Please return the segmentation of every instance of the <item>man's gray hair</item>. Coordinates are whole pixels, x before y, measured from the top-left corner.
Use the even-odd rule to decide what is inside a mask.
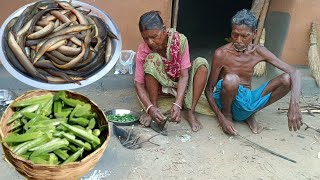
[[[245,25],[249,27],[252,31],[255,31],[257,27],[257,20],[256,18],[250,10],[244,9],[240,11],[239,11],[233,16],[231,21],[231,25]]]

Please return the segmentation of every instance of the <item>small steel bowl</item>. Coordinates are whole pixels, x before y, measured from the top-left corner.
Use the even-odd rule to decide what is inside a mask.
[[[110,122],[114,123],[115,125],[122,126],[128,126],[136,123],[140,118],[140,114],[137,112],[131,110],[123,109],[114,109],[106,111],[105,110],[105,114],[107,118],[107,121]],[[133,121],[123,122],[112,121],[108,119],[108,115],[127,115],[125,114],[129,114],[134,116],[136,118]]]

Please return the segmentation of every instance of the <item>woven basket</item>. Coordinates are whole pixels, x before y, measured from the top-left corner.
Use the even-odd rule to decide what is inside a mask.
[[[70,91],[66,91],[66,96],[73,98],[78,99],[87,103],[91,104],[93,111],[97,114],[100,125],[107,125],[107,131],[102,131],[102,135],[106,136],[106,140],[103,142],[102,146],[90,154],[80,161],[75,162],[63,165],[44,165],[34,164],[30,161],[13,154],[6,143],[2,143],[3,150],[8,161],[15,167],[18,172],[24,176],[29,179],[52,179],[56,180],[61,179],[66,180],[73,179],[77,179],[84,175],[92,169],[96,164],[103,154],[105,150],[110,139],[110,125],[107,121],[104,112],[92,101],[86,97],[80,94]],[[0,134],[2,139],[8,136],[10,127],[6,125],[6,123],[14,113],[13,109],[10,104],[5,111],[1,119],[0,126],[1,124]],[[50,93],[54,95],[58,91],[37,90],[35,91],[30,91],[17,98],[14,102],[22,100],[22,99],[41,95]]]

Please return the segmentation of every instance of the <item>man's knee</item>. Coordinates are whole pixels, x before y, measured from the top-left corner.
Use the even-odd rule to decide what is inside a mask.
[[[281,80],[282,86],[283,86],[289,89],[291,88],[291,79],[289,74],[287,73],[285,73],[281,75]]]
[[[228,91],[230,91],[237,90],[239,86],[240,80],[239,76],[235,74],[228,74],[224,77],[223,82],[223,88]]]

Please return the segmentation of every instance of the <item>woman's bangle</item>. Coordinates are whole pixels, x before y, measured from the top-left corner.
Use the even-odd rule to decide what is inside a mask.
[[[179,105],[180,104],[175,103],[172,103],[177,106],[181,109],[183,108]]]
[[[147,115],[149,110],[153,105],[154,104],[150,104],[145,111],[146,111]]]

